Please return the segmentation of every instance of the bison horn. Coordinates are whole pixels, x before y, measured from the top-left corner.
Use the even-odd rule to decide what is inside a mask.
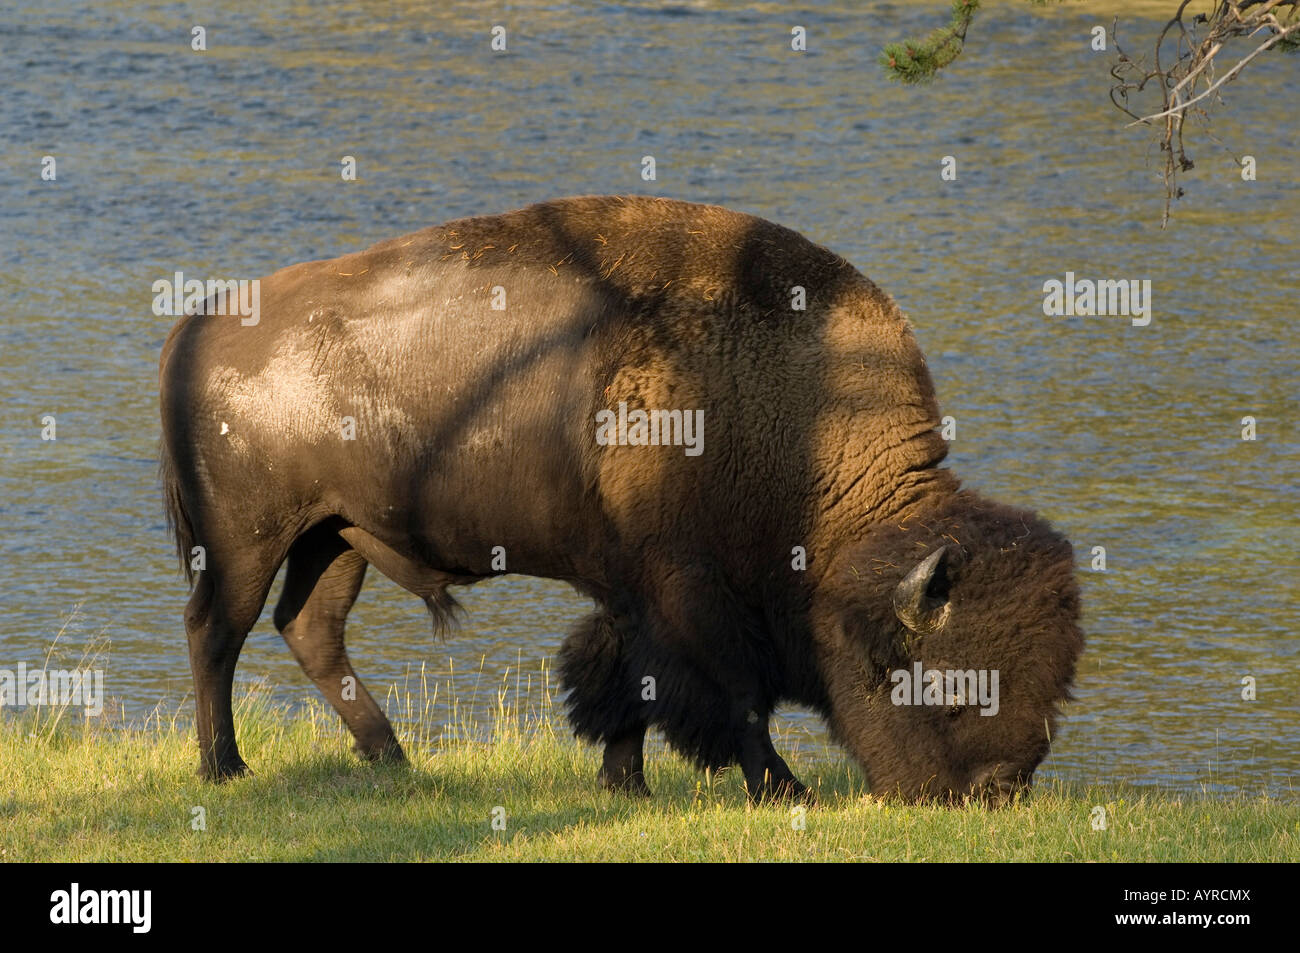
[[[947,547],[941,547],[916,566],[896,587],[893,597],[894,610],[900,621],[912,632],[921,635],[936,631],[946,622],[949,608],[948,600],[949,582],[946,566]]]

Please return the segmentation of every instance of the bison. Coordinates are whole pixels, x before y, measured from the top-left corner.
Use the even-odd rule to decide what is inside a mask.
[[[567,581],[596,605],[563,643],[558,659],[574,733],[605,745],[600,780],[612,790],[644,794],[643,741],[650,725],[702,768],[739,764],[753,798],[810,796],[771,744],[768,718],[784,702],[818,711],[881,796],[1001,801],[1030,783],[1070,689],[1082,643],[1071,544],[1031,511],[982,500],[940,464],[947,450],[931,378],[906,319],[891,299],[841,257],[779,225],[720,207],[647,197],[579,197],[439,225],[340,258],[292,265],[260,281],[260,315],[230,317],[219,292],[176,322],[160,354],[161,475],[170,523],[193,588],[184,616],[194,683],[202,777],[220,780],[246,771],[235,737],[231,697],[236,658],[282,563],[288,567],[274,622],[305,672],[343,717],[364,759],[403,759],[392,725],[356,678],[344,646],[344,623],[370,565],[422,599],[440,628],[457,605],[447,589],[509,572]]]

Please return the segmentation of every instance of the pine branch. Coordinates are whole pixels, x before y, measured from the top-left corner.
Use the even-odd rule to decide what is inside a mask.
[[[950,64],[962,51],[967,31],[979,6],[979,0],[953,0],[951,20],[948,26],[935,30],[922,41],[892,43],[885,46],[878,59],[892,79],[911,84],[928,82],[933,79],[936,72]]]

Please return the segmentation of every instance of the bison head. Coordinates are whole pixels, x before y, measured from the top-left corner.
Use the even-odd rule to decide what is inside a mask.
[[[864,540],[840,552],[819,589],[819,644],[832,733],[860,760],[874,793],[913,800],[978,798],[997,805],[1029,785],[1034,771],[1047,754],[1061,703],[1067,699],[1084,639],[1078,626],[1079,601],[1070,542],[1030,512],[996,505],[963,491],[940,510],[872,527]]]

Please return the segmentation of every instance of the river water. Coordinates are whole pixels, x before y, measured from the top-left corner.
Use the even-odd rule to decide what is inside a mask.
[[[1160,232],[1159,151],[1106,102],[1108,54],[1089,49],[1090,27],[1111,21],[1106,8],[996,4],[979,15],[966,52],[934,86],[908,89],[885,81],[874,59],[886,39],[920,36],[946,19],[943,4],[806,3],[793,15],[778,4],[680,3],[236,3],[203,15],[182,4],[82,5],[51,0],[30,11],[0,3],[0,291],[0,668],[40,664],[48,651],[66,666],[97,650],[115,714],[129,719],[188,705],[189,675],[181,616],[186,593],[162,519],[156,476],[158,352],[172,319],[151,313],[152,281],[172,274],[258,276],[299,260],[334,256],[440,221],[580,193],[646,192],[731,206],[786,224],[847,256],[910,313],[956,435],[948,462],[972,488],[1041,510],[1074,540],[1085,597],[1088,647],[1047,775],[1172,790],[1294,795],[1300,756],[1300,640],[1297,636],[1297,230],[1295,59],[1263,58],[1234,85],[1210,139],[1192,138],[1196,166],[1169,230]],[[418,601],[372,571],[349,627],[354,664],[379,695],[420,673],[448,686],[425,716],[439,731],[454,693],[464,714],[488,718],[503,680],[541,688],[541,671],[587,602],[560,584],[512,576],[461,592],[468,616],[452,641],[436,643]],[[1150,279],[1153,318],[1044,316],[1043,281],[1077,277]],[[313,693],[269,621],[275,593],[243,654],[238,677],[291,702]],[[817,720],[795,709],[782,715],[783,747],[823,744]],[[1154,12],[1120,22],[1127,47],[1159,29]],[[1231,150],[1256,156],[1258,181],[1243,182]],[[808,28],[808,51],[790,51],[792,26]],[[492,25],[506,26],[507,52],[490,50]],[[356,157],[358,181],[341,180],[342,156]],[[41,179],[42,156],[56,157],[57,180]],[[940,179],[942,157],[955,157],[957,181]],[[205,26],[207,51],[190,49],[194,25]],[[57,441],[40,439],[44,416],[56,417]],[[655,156],[656,180],[640,177],[644,155]],[[1092,570],[1095,546],[1106,548],[1106,571]],[[1242,440],[1243,417],[1255,418],[1256,440]]]

